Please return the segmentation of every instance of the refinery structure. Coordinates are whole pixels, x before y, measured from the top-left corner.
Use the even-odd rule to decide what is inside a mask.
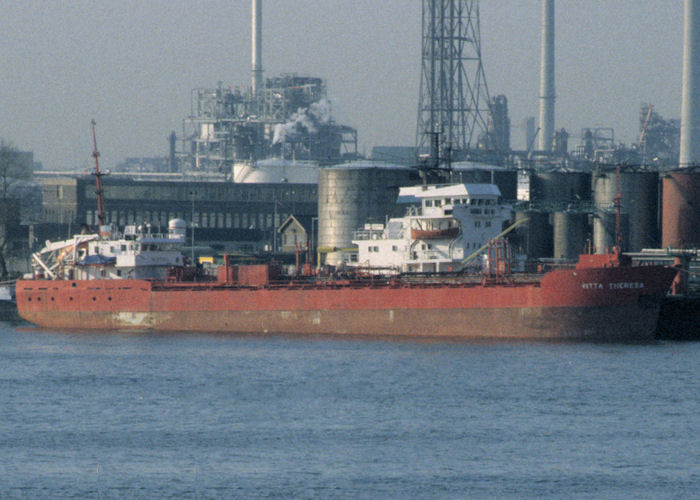
[[[191,114],[183,122],[182,148],[179,157],[180,170],[232,174],[237,165],[254,164],[258,161],[271,158],[314,161],[320,164],[334,163],[357,157],[357,131],[352,127],[336,124],[331,118],[331,106],[327,96],[325,82],[320,78],[290,74],[265,79],[261,87],[233,88],[221,86],[209,89],[200,88],[192,91]]]
[[[357,130],[348,126],[337,124],[333,121],[325,81],[319,77],[288,74],[263,79],[262,52],[262,0],[252,0],[252,75],[250,87],[225,87],[220,82],[216,88],[200,88],[192,90],[190,115],[183,121],[182,146],[178,155],[177,170],[222,174],[239,182],[246,182],[247,172],[256,167],[258,161],[268,159],[311,161],[322,165],[357,159]],[[262,179],[258,177],[253,182],[289,182],[289,177],[276,178],[271,174]],[[303,182],[304,176],[295,182]]]

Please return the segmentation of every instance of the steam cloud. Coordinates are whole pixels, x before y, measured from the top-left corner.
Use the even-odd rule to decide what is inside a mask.
[[[312,104],[307,108],[300,108],[291,116],[289,121],[283,124],[275,124],[272,145],[282,142],[295,140],[299,135],[305,131],[308,133],[315,133],[319,125],[328,123],[330,120],[330,106],[328,100],[324,98],[319,101]]]

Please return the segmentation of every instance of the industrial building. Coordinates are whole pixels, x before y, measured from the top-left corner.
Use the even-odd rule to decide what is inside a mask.
[[[155,227],[166,227],[170,219],[179,218],[190,222],[190,227],[194,226],[197,240],[208,242],[221,247],[251,249],[272,248],[277,228],[290,215],[301,217],[316,217],[318,192],[316,184],[263,184],[193,181],[134,180],[127,177],[106,176],[103,180],[105,200],[105,223],[120,226],[131,224],[150,224]],[[97,206],[94,179],[90,177],[44,177],[41,181],[43,200],[43,222],[58,225],[66,231],[65,236],[79,230],[81,225],[97,226]]]

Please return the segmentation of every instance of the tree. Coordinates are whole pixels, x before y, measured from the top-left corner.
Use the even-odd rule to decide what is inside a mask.
[[[22,154],[9,143],[0,139],[0,279],[5,280],[7,276],[6,257],[11,237],[10,228],[19,223],[19,200],[11,198],[11,187],[18,182],[31,176],[31,165],[27,165],[27,161],[22,161]]]
[[[23,158],[23,154],[6,141],[0,139],[0,198],[5,199],[10,195],[9,190],[12,184],[20,180],[28,180],[31,176],[31,161],[27,161]]]

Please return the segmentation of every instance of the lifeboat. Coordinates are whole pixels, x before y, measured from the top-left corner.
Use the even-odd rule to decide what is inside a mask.
[[[411,238],[415,240],[436,239],[452,239],[458,236],[460,231],[459,227],[452,227],[444,229],[421,229],[411,228]]]

